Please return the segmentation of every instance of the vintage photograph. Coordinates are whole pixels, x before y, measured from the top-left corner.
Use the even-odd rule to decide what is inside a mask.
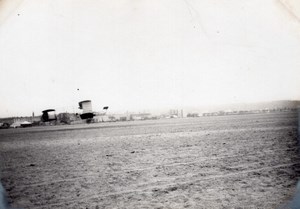
[[[300,2],[295,0],[121,0],[0,0],[0,209],[202,209],[300,209],[300,154],[299,150],[300,88]]]

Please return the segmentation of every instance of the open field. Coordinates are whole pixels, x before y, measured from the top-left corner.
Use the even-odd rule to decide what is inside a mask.
[[[300,162],[297,144],[297,113],[274,113],[266,114],[192,118],[161,120],[77,125],[20,129],[0,130],[1,180],[8,193],[9,200],[13,207],[32,208],[40,209],[45,208],[196,208],[275,208],[290,199],[295,191],[296,183],[300,176]]]

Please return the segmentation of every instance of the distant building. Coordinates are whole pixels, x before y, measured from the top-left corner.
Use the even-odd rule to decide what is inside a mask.
[[[179,113],[177,109],[171,109],[169,112],[170,117],[175,117],[173,116],[178,117],[179,115]]]
[[[131,114],[130,117],[131,120],[143,120],[150,119],[151,118],[151,114],[149,113],[139,113],[137,114]]]
[[[169,113],[168,117],[165,118],[183,118],[184,116],[183,109],[180,110],[176,109],[171,109],[169,112]]]
[[[131,119],[130,114],[126,113],[127,114],[116,114],[110,115],[111,119],[113,117],[115,121],[129,121]]]
[[[188,112],[187,117],[199,117],[199,113],[189,113]]]
[[[93,120],[95,121],[93,122],[107,122],[112,121],[110,117],[107,115],[100,115],[98,116],[94,116]]]

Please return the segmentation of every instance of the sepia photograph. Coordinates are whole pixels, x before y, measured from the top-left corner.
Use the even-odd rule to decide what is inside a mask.
[[[300,2],[296,0],[59,0],[0,0],[0,209],[225,209],[300,209],[300,154],[299,150],[300,122]]]

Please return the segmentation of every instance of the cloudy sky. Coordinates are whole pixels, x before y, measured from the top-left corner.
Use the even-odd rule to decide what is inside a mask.
[[[40,114],[43,109],[54,108],[60,111],[72,111],[77,108],[79,100],[92,99],[94,110],[99,110],[106,105],[110,106],[111,111],[139,110],[176,107],[264,101],[287,99],[300,99],[300,26],[298,5],[293,1],[263,0],[120,0],[0,0],[0,117],[23,115]]]

